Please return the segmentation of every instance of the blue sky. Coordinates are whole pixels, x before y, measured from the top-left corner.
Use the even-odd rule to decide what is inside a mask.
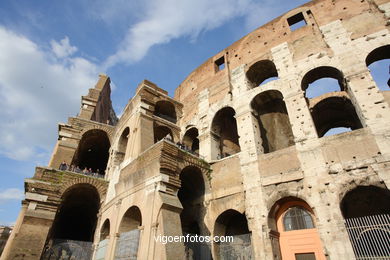
[[[110,76],[113,83],[112,99],[115,110],[119,115],[139,83],[144,79],[150,80],[168,91],[172,97],[174,90],[187,75],[207,59],[239,39],[251,31],[285,12],[307,2],[303,0],[288,1],[276,0],[118,0],[105,1],[99,0],[59,1],[1,0],[0,5],[0,107],[0,115],[3,120],[0,126],[0,178],[0,224],[12,224],[16,219],[23,193],[23,180],[33,176],[35,165],[47,165],[57,137],[57,122],[66,122],[67,117],[76,115],[79,110],[81,95],[85,95],[88,89],[94,86],[100,73],[105,73]]]

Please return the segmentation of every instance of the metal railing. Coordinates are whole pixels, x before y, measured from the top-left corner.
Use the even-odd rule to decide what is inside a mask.
[[[357,260],[390,260],[390,215],[385,214],[383,215],[376,215],[354,218],[350,218],[345,220],[346,227],[354,252],[355,256]]]

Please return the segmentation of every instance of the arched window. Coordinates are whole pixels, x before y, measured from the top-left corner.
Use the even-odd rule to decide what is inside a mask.
[[[119,237],[117,241],[115,253],[115,259],[137,259],[138,247],[139,247],[140,231],[139,227],[142,225],[142,218],[141,213],[138,207],[132,206],[127,210],[122,219],[119,227],[118,234],[119,232]]]
[[[177,120],[176,115],[175,107],[171,102],[167,101],[159,101],[155,104],[155,108],[154,115],[155,115],[162,118],[167,120],[173,123],[176,123]]]
[[[272,61],[268,60],[262,60],[257,62],[250,66],[250,67],[246,73],[246,76],[252,88],[259,86],[268,82],[274,80],[278,79],[278,73],[275,65]]]
[[[362,125],[347,91],[347,86],[342,72],[336,68],[328,66],[322,66],[313,69],[306,73],[302,80],[301,85],[302,90],[305,91],[305,95],[318,136],[322,137],[326,134],[327,136],[340,133],[354,130],[362,127]]]
[[[212,122],[211,128],[212,134],[212,159],[220,159],[234,154],[240,152],[239,139],[236,120],[234,116],[235,112],[233,108],[229,107],[225,107],[217,112]]]
[[[310,214],[304,209],[300,207],[293,207],[289,209],[288,209],[283,218],[284,230],[286,231],[297,230],[314,228],[314,225]]]
[[[194,153],[199,153],[199,148],[198,129],[194,127],[190,127],[186,132],[183,138],[183,144]]]
[[[334,134],[357,129],[362,128],[362,125],[351,101],[347,96],[332,96],[319,101],[318,103],[314,105],[311,111],[312,118],[317,131],[318,136],[321,137],[326,134],[330,135],[329,130],[332,130]],[[335,131],[336,127],[339,131]]]
[[[390,45],[386,45],[378,48],[369,53],[366,59],[366,65],[370,70],[371,74],[377,85],[380,90],[384,91],[389,90],[390,84],[389,70],[390,64]]]
[[[161,140],[168,136],[170,136],[170,139],[173,140],[172,131],[169,127],[160,125],[155,125],[154,128],[154,143],[156,143]]]
[[[255,126],[259,128],[264,153],[268,153],[294,145],[294,139],[286,106],[281,93],[275,90],[269,90],[259,94],[251,101],[251,106],[253,113],[257,120],[258,125]]]
[[[123,131],[119,139],[118,143],[117,152],[116,154],[118,163],[120,164],[125,158],[128,142],[130,130],[129,127],[126,127]]]
[[[66,252],[67,255],[85,257],[84,259],[90,259],[92,256],[92,244],[96,227],[98,213],[100,205],[100,197],[98,192],[95,187],[89,184],[76,184],[69,188],[62,197],[62,201],[59,207],[49,235],[48,245],[50,245],[44,253],[45,257],[49,257],[56,254],[56,252]]]
[[[74,156],[72,163],[77,166],[82,170],[85,168],[91,169],[94,173],[104,174],[106,168],[109,155],[110,141],[105,131],[95,129],[94,130],[90,130],[84,133],[79,143],[78,148]]]
[[[180,176],[181,186],[178,192],[178,197],[182,205],[183,209],[180,215],[182,231],[184,235],[194,236],[199,235],[211,235],[203,221],[206,209],[203,204],[204,201],[205,185],[202,173],[198,167],[188,166],[181,171]],[[186,252],[191,252],[192,256],[192,259],[196,260],[207,259],[211,259],[210,243],[190,243],[185,241]]]
[[[386,259],[390,254],[390,231],[388,227],[390,223],[390,191],[385,188],[381,188],[374,186],[358,186],[358,187],[348,192],[341,201],[340,206],[343,215],[345,219],[346,226],[356,259]]]
[[[286,197],[277,201],[272,207],[269,214],[268,223],[270,230],[271,228],[270,237],[272,244],[273,254],[275,255],[275,259],[309,259],[326,260],[325,256],[323,253],[322,244],[317,229],[314,224],[314,214],[308,204],[304,201],[295,197]]]
[[[345,91],[345,83],[343,73],[337,69],[333,67],[326,66],[322,66],[313,69],[306,73],[302,80],[301,85],[303,91],[305,91],[305,98],[313,98],[328,93],[339,91]]]
[[[110,223],[109,219],[106,219],[103,224],[100,231],[100,240],[97,246],[95,258],[95,260],[104,260],[108,245],[109,240],[110,228]]]
[[[251,240],[251,234],[249,230],[246,216],[235,210],[229,209],[220,214],[216,220],[214,230],[214,236],[233,236],[233,241],[227,241],[215,244],[215,255],[219,257],[217,259],[229,259],[233,255],[236,257],[233,259],[252,259],[253,255]]]

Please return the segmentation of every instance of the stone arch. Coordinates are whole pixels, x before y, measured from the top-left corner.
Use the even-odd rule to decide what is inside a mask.
[[[378,88],[383,91],[388,91],[390,86],[390,79],[388,76],[389,72],[390,54],[390,45],[386,45],[375,48],[371,51],[366,57],[365,61],[366,65],[369,69],[370,73]]]
[[[169,101],[165,100],[160,100],[156,102],[154,110],[154,115],[160,117],[169,121],[173,123],[176,123],[177,120],[176,109],[173,103]]]
[[[267,90],[269,91],[262,92],[255,96],[250,103],[252,111],[257,120],[255,127],[259,129],[259,133],[262,143],[264,153],[268,153],[294,145],[294,138],[288,114],[287,108],[284,102],[282,93],[276,90]]]
[[[221,237],[222,236],[233,236],[234,241],[230,242],[226,242],[214,243],[214,259],[227,259],[231,255],[235,255],[239,259],[252,259],[252,254],[251,231],[249,230],[248,223],[245,213],[241,213],[237,211],[232,209],[228,209],[223,212],[216,218],[214,226],[213,235]]]
[[[346,91],[346,83],[344,78],[344,74],[338,69],[334,67],[328,66],[320,66],[312,69],[305,73],[301,81],[301,88],[304,92],[306,98],[311,98],[327,93],[338,91]],[[317,90],[308,85],[310,85],[318,80],[325,79],[330,79],[328,78],[336,80],[336,83],[331,82],[326,84],[328,85],[322,89],[318,88]],[[309,89],[312,92],[319,92],[308,97],[308,93]]]
[[[122,259],[130,259],[130,257],[137,256],[138,252],[140,237],[140,228],[142,225],[142,215],[140,209],[136,206],[130,206],[123,215],[120,222],[118,227],[118,231],[119,237],[116,243],[115,258]]]
[[[61,202],[58,208],[57,213],[50,232],[50,240],[63,239],[81,241],[87,241],[92,242],[93,240],[97,222],[97,216],[100,206],[100,198],[99,193],[95,186],[88,183],[77,183],[65,189],[61,196]]]
[[[110,221],[107,217],[103,223],[103,224],[100,229],[100,241],[101,241],[108,238],[110,234]]]
[[[359,185],[345,194],[340,203],[340,209],[345,220],[347,230],[349,234],[350,241],[357,259],[371,258],[380,259],[388,257],[390,254],[390,231],[387,227],[390,220],[390,190],[372,185],[363,186]]]
[[[127,147],[128,145],[130,132],[130,128],[128,127],[126,127],[122,132],[118,140],[117,146],[116,157],[118,164],[122,163],[126,156]]]
[[[267,60],[262,60],[258,61],[251,65],[250,66],[248,70],[246,72],[246,77],[252,89],[253,88],[264,84],[263,82],[278,78],[278,72],[276,67],[272,60],[265,59]]]
[[[93,172],[98,172],[104,175],[109,157],[109,150],[111,145],[108,137],[107,132],[99,129],[93,129],[88,131],[84,132],[79,142],[78,147],[73,157],[72,164],[78,166],[82,169],[87,168],[91,168]]]
[[[212,159],[220,159],[234,154],[240,152],[239,137],[238,135],[237,124],[235,117],[235,110],[231,107],[227,106],[219,110],[215,115],[212,121],[211,126],[211,132],[212,138],[211,143],[212,155]]]
[[[107,185],[104,181],[97,179],[84,176],[86,177],[75,178],[66,182],[61,185],[59,189],[59,194],[61,198],[65,193],[66,192],[74,186],[76,185],[83,184],[87,184],[93,186],[97,191],[99,195],[99,198],[101,202],[103,201],[107,191]]]
[[[284,197],[275,202],[271,208],[268,215],[268,225],[271,231],[270,236],[273,254],[278,259],[294,259],[299,255],[304,253],[307,259],[315,259],[326,260],[325,256],[323,253],[323,247],[318,232],[316,228],[314,212],[307,202],[296,197],[288,196],[290,197]]]
[[[365,62],[367,67],[373,63],[380,60],[386,59],[390,59],[390,45],[385,45],[376,48],[369,53],[366,57]]]
[[[357,114],[355,108],[350,99],[346,96],[331,96],[325,98],[316,104],[311,109],[311,115],[319,137],[324,136],[329,130],[342,127],[348,129],[353,130],[358,129],[363,127]]]
[[[115,128],[111,126],[103,124],[102,125],[98,125],[92,124],[94,125],[88,125],[84,127],[80,130],[80,136],[82,136],[87,132],[91,130],[100,130],[105,132],[111,143],[113,142],[114,130]]]
[[[199,138],[199,133],[198,129],[194,126],[188,128],[187,129],[183,137],[182,142],[189,150],[193,152],[198,154],[199,152],[199,143],[200,145]]]
[[[174,139],[173,133],[172,129],[167,126],[163,125],[160,125],[155,123],[154,126],[153,130],[154,136],[154,143],[156,143],[161,140],[165,138],[166,137],[170,138],[172,142]]]
[[[350,190],[345,194],[340,203],[340,208],[344,218],[355,218],[373,215],[386,214],[390,215],[390,190],[373,185],[369,185],[365,186],[360,185]]]

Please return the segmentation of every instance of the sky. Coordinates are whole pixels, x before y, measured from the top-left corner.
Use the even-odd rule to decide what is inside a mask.
[[[0,6],[0,114],[2,120],[0,127],[0,225],[11,225],[15,222],[24,194],[24,179],[32,177],[36,166],[47,166],[57,138],[58,123],[67,121],[67,117],[76,116],[80,107],[80,97],[96,84],[99,73],[104,73],[111,77],[113,106],[118,116],[135,91],[136,87],[143,79],[148,79],[167,91],[173,97],[174,90],[191,72],[209,58],[263,24],[306,2],[305,0],[284,1],[280,0],[98,0],[58,1],[2,0]]]

